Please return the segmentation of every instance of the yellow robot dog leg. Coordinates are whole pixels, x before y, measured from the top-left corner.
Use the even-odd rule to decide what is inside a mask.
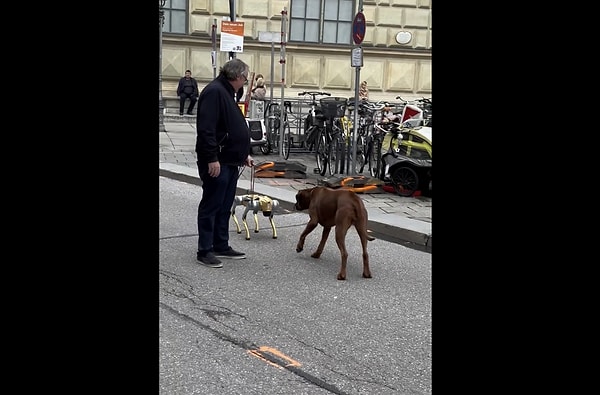
[[[278,200],[274,199],[272,199],[271,203],[272,205],[271,210],[269,216],[269,220],[272,228],[273,234],[273,239],[277,239],[277,232],[275,224],[273,219],[273,215],[275,210],[278,206],[279,204]]]
[[[246,235],[246,240],[250,240],[250,234],[249,229],[247,223],[247,216],[248,212],[252,209],[253,197],[249,195],[244,195],[244,201],[245,209],[243,213],[242,220],[245,229]]]
[[[243,204],[243,197],[241,196],[237,196],[234,198],[234,202],[232,206],[231,212],[231,216],[236,226],[236,230],[238,234],[241,234],[241,228],[237,218],[235,214],[235,210],[237,206]]]
[[[254,233],[258,233],[259,231],[258,215],[257,214],[260,209],[260,197],[257,195],[255,195],[253,200],[251,202],[251,208],[253,212],[253,216],[255,224],[255,228]]]

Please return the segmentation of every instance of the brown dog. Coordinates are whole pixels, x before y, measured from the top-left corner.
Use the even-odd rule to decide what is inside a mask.
[[[346,267],[348,255],[345,244],[346,233],[353,224],[360,238],[362,247],[363,272],[362,276],[367,279],[372,277],[369,266],[369,259],[367,251],[367,242],[375,239],[367,233],[368,214],[363,202],[355,192],[347,189],[334,189],[321,186],[297,191],[295,209],[300,211],[308,209],[310,220],[301,234],[296,249],[300,253],[303,249],[306,236],[320,224],[323,228],[321,240],[316,250],[310,257],[319,258],[322,253],[329,234],[332,227],[335,226],[336,242],[341,254],[341,268],[337,276],[337,280],[346,280]]]

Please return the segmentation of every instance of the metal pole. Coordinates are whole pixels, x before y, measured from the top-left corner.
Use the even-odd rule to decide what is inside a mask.
[[[211,58],[213,70],[213,78],[216,78],[216,71],[217,65],[216,58],[217,54],[216,47],[216,36],[217,24],[217,20],[218,19],[214,18],[211,33],[212,47]]]
[[[356,175],[356,168],[357,142],[358,116],[359,95],[360,83],[360,67],[356,67],[355,84],[354,109],[354,114],[352,136],[352,153],[349,165],[351,170],[351,175]],[[361,12],[363,11],[363,0],[359,0],[358,7],[358,11]]]
[[[285,109],[284,102],[285,71],[285,55],[286,37],[287,15],[287,10],[285,6],[281,12],[282,17],[281,20],[281,39],[280,43],[281,47],[280,53],[281,75],[281,114],[284,114]],[[280,123],[280,134],[279,155],[283,157],[284,130],[283,119]]]
[[[164,119],[164,107],[162,91],[162,29],[164,22],[164,12],[163,8],[165,4],[166,0],[159,0],[159,132],[165,132]]]
[[[274,101],[273,100],[273,88],[274,68],[274,45],[273,36],[271,39],[271,63],[270,76],[271,74],[270,81],[270,102]]]
[[[359,93],[360,77],[360,67],[356,67],[355,86],[354,106],[352,134],[352,142],[351,147],[352,153],[349,164],[351,171],[350,175],[356,175],[356,168],[357,142],[358,116]]]
[[[236,10],[235,1],[237,0],[229,0],[230,16],[230,21],[234,22],[236,17]],[[229,60],[231,60],[235,58],[236,57],[236,53],[232,51],[230,51],[229,54]]]

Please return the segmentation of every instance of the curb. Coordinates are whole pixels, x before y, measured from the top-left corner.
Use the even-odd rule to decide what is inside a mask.
[[[432,252],[432,234],[431,223],[389,214],[385,214],[368,210],[369,218],[368,225],[374,237],[397,243],[412,248],[427,252]],[[201,181],[195,169],[170,163],[159,163],[159,175],[169,178],[196,185],[201,186]],[[282,208],[290,211],[294,211],[296,192],[261,184],[254,183],[254,193],[265,195],[278,200]],[[250,189],[250,180],[238,180],[237,194],[246,194]]]

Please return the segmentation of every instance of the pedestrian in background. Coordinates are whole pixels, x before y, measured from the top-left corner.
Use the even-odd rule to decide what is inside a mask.
[[[180,104],[179,111],[179,115],[183,117],[184,110],[184,106],[186,99],[190,99],[190,103],[187,112],[188,115],[193,115],[192,112],[197,100],[198,94],[199,93],[197,81],[191,75],[191,71],[186,69],[184,77],[180,78],[177,89],[177,95],[179,98]]]
[[[232,207],[236,192],[240,166],[253,166],[254,162],[251,156],[250,133],[246,120],[236,101],[236,93],[248,82],[249,66],[241,60],[235,58],[223,64],[217,77],[203,88],[198,99],[198,110],[196,128],[197,134],[195,150],[197,155],[197,164],[202,184],[203,191],[197,214],[198,235],[197,261],[206,266],[218,268],[223,266],[219,258],[238,259],[246,258],[245,253],[234,250],[229,243],[229,227]]]
[[[367,81],[363,81],[360,83],[359,90],[359,100],[364,101],[368,101],[369,99],[369,89],[368,91]]]
[[[256,80],[256,86],[252,89],[252,93],[251,98],[255,100],[265,100],[266,94],[266,89],[265,85],[264,80],[263,78],[260,78]]]

